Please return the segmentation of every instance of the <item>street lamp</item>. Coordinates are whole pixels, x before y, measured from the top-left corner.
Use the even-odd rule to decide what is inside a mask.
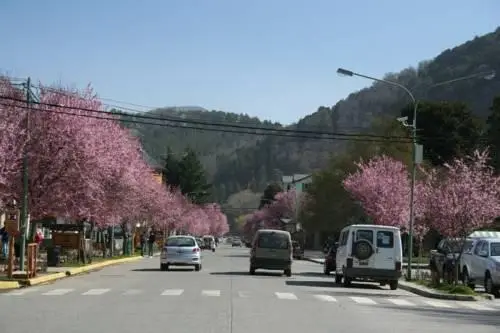
[[[412,163],[411,172],[410,195],[410,216],[408,236],[408,253],[407,274],[407,278],[411,279],[412,260],[413,250],[414,213],[414,201],[416,172],[416,165],[422,161],[417,161],[417,153],[419,146],[417,143],[417,127],[416,122],[417,118],[418,102],[413,93],[408,88],[401,84],[393,81],[376,78],[358,73],[342,68],[338,68],[336,73],[346,76],[355,76],[397,87],[405,91],[412,101],[413,107],[413,119],[412,124],[406,123],[406,119],[401,118],[403,125],[411,129],[412,141]],[[461,81],[478,78],[490,80],[494,78],[497,72],[493,71],[484,71],[478,73],[453,79],[441,82],[431,85],[428,89]]]

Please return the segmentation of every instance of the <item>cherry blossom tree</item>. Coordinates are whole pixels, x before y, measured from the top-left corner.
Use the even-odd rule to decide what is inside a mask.
[[[465,238],[473,231],[492,224],[500,214],[500,178],[494,174],[493,170],[488,164],[489,157],[487,151],[475,151],[472,156],[455,160],[450,164],[446,164],[442,172],[435,170],[430,174],[432,189],[426,193],[426,201],[428,209],[428,215],[433,227],[443,235],[449,237]]]
[[[12,199],[13,191],[13,185],[20,175],[21,163],[22,154],[26,139],[26,112],[24,103],[21,103],[14,100],[4,99],[0,99],[0,157],[0,208],[7,200]],[[0,96],[19,100],[23,99],[22,91],[13,86],[7,79],[0,77]]]

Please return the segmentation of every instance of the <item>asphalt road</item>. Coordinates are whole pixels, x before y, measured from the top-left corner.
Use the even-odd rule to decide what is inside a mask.
[[[474,303],[430,300],[399,290],[393,291],[370,284],[358,284],[348,289],[335,285],[332,277],[323,276],[321,265],[305,261],[294,261],[292,278],[269,274],[248,276],[248,249],[222,246],[214,253],[204,252],[202,272],[183,270],[164,272],[159,271],[159,258],[146,258],[134,263],[106,268],[101,271],[57,281],[53,284],[23,289],[0,295],[0,332],[17,333],[77,333],[100,332],[110,333],[189,332],[244,333],[260,332],[319,333],[368,331],[372,333],[405,332],[443,333],[460,331],[483,332],[497,332],[500,325],[500,301]]]

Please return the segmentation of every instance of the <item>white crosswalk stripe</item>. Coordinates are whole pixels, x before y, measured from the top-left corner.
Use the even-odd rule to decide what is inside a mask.
[[[296,300],[298,299],[296,295],[292,293],[276,292],[275,291],[275,295],[280,299],[292,300]]]
[[[219,297],[220,295],[220,290],[203,290],[202,293],[203,296],[214,297]]]
[[[337,299],[335,297],[328,295],[313,295],[316,299],[327,302],[337,302]]]
[[[164,290],[161,295],[164,296],[179,296],[185,291],[182,289],[166,289],[168,290]]]
[[[428,300],[423,302],[431,306],[438,308],[455,308],[452,304],[440,301],[439,301]]]
[[[301,291],[293,292],[287,291],[271,292],[265,293],[261,291],[237,290],[232,292],[228,292],[228,295],[244,299],[253,299],[260,298],[269,299],[274,298],[280,300],[298,301],[307,302],[316,301],[324,303],[349,303],[357,304],[361,306],[377,306],[382,307],[391,305],[402,308],[430,307],[436,309],[460,309],[473,311],[494,312],[500,312],[500,302],[495,301],[467,302],[427,299],[420,297],[395,297],[371,296],[367,295],[359,296],[341,296],[334,293],[330,294],[314,294]],[[175,297],[181,297],[187,295],[191,297],[198,295],[200,297],[219,297],[224,294],[224,290],[207,289],[203,290],[167,289],[163,290],[141,289],[136,289],[114,290],[110,288],[97,288],[85,290],[67,289],[51,289],[43,287],[24,288],[0,294],[0,297],[10,296],[9,297],[29,298],[39,296],[83,296],[106,297],[106,295],[119,295],[132,297],[143,295],[152,296],[157,295]]]
[[[101,295],[106,293],[110,291],[110,289],[91,289],[87,291],[81,294],[85,296],[90,295],[88,296],[97,295]]]
[[[401,306],[415,306],[417,305],[404,299],[388,299],[388,301],[396,305]]]
[[[50,296],[61,296],[69,293],[73,291],[75,289],[55,289],[44,293],[41,295]]]
[[[359,304],[372,305],[374,305],[378,303],[369,298],[365,297],[350,297],[353,301]]]

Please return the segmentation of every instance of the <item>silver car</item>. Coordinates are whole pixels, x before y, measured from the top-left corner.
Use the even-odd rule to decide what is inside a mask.
[[[201,256],[201,252],[195,238],[191,236],[182,236],[172,236],[167,239],[161,253],[160,260],[160,269],[164,271],[168,270],[170,266],[193,266],[196,271],[200,271],[202,267]]]

